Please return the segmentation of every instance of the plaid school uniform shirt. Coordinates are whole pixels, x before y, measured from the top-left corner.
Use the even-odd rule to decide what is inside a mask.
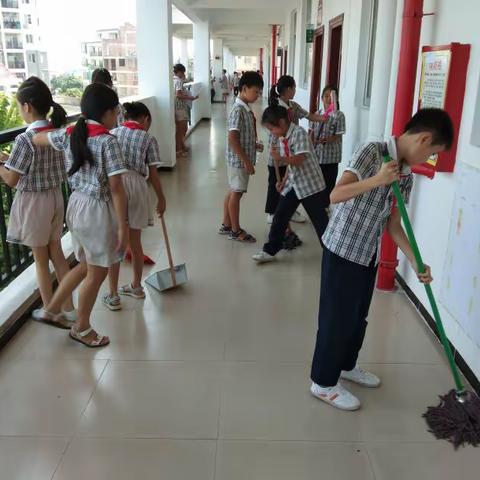
[[[345,121],[345,117],[342,111],[337,111],[328,117],[327,122],[310,122],[310,129],[312,132],[312,137],[316,154],[320,164],[331,164],[340,163],[342,159],[342,139],[334,143],[320,144],[315,142],[336,135],[344,135],[346,130]],[[316,113],[321,115],[325,113],[323,109]]]
[[[184,94],[186,94],[184,87],[185,80],[178,77],[179,76],[175,76],[173,77],[175,96],[175,110],[180,111],[180,110],[187,111],[188,107],[186,101],[177,97],[176,95],[179,91]]]
[[[108,134],[103,134],[87,138],[87,146],[92,153],[93,161],[91,165],[87,162],[74,174],[69,177],[69,183],[72,190],[77,190],[99,200],[106,201],[111,201],[111,193],[108,181],[109,177],[127,172],[126,163],[119,142],[115,136]],[[70,146],[70,137],[65,129],[50,132],[48,136],[51,146],[58,151],[65,151],[68,171],[73,163],[73,157]],[[87,119],[87,123],[100,125],[98,123]]]
[[[288,165],[287,178],[283,191],[281,193],[284,197],[293,189],[299,200],[307,197],[324,190],[326,186],[322,172],[315,155],[311,141],[306,131],[301,127],[291,123],[288,132],[284,138],[280,139],[281,153],[282,156],[292,156],[300,154],[307,154],[303,164],[299,166]]]
[[[159,148],[156,138],[143,129],[139,128],[130,128],[123,125],[110,132],[117,138],[123,153],[127,169],[138,173],[146,178],[149,176],[149,168],[153,166],[159,166],[161,163]]]
[[[288,103],[279,98],[278,101],[278,105],[285,108],[289,111],[289,120],[296,125],[300,124],[299,123],[300,119],[307,118],[310,113],[304,109],[297,103],[291,100]],[[276,145],[278,149],[278,138],[270,132],[269,136],[268,147],[268,154],[267,161],[268,165],[273,167],[275,164],[271,152],[272,146]],[[283,161],[279,162],[279,166],[284,166],[286,165]]]
[[[17,172],[20,176],[16,189],[20,191],[37,192],[50,190],[58,187],[67,180],[64,154],[49,147],[39,147],[34,145],[32,141],[39,128],[44,128],[49,126],[49,122],[47,120],[33,122],[25,132],[16,137],[12,150],[8,160],[5,165],[7,169]]]
[[[322,239],[325,246],[333,253],[349,261],[366,266],[370,265],[373,258],[378,262],[381,238],[386,228],[387,222],[391,212],[394,197],[391,185],[378,187],[372,190],[347,201],[336,205],[334,212]],[[359,181],[375,176],[379,171],[383,163],[383,152],[388,152],[392,159],[398,160],[395,137],[391,137],[386,143],[371,142],[359,147],[355,153],[346,170],[355,174]],[[405,165],[401,170],[399,185],[403,198],[407,204],[413,184],[413,176],[409,167]]]
[[[241,147],[254,166],[256,163],[256,123],[254,114],[249,105],[239,98],[237,98],[228,119],[228,131],[234,130],[239,132]],[[229,166],[237,168],[245,168],[239,156],[233,150],[227,139],[226,161]]]

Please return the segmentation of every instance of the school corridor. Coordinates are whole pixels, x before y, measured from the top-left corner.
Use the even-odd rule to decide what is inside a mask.
[[[260,162],[242,207],[242,222],[259,240],[258,245],[241,245],[217,234],[226,177],[224,157],[227,107],[215,104],[211,122],[202,122],[190,137],[191,159],[181,159],[175,170],[162,173],[168,204],[166,218],[177,263],[186,263],[190,280],[185,287],[162,294],[148,288],[145,302],[126,298],[122,312],[109,312],[97,301],[92,324],[110,336],[112,345],[94,352],[68,339],[67,333],[29,320],[0,354],[0,480],[133,480],[305,480],[334,478],[340,480],[405,480],[472,479],[478,476],[478,452],[472,447],[456,451],[447,442],[437,441],[428,433],[421,415],[427,405],[436,404],[438,394],[451,389],[451,378],[437,342],[402,291],[391,294],[375,293],[366,344],[360,362],[381,377],[384,386],[376,390],[350,386],[364,407],[353,413],[339,411],[310,396],[309,369],[316,327],[321,251],[311,224],[295,227],[305,245],[291,253],[282,253],[278,262],[260,267],[250,260],[269,230],[263,212],[266,177],[265,161]],[[166,268],[166,254],[159,224],[145,233],[145,251],[157,261],[156,269]],[[121,281],[128,281],[130,269],[122,269]],[[263,104],[254,105],[258,115]]]

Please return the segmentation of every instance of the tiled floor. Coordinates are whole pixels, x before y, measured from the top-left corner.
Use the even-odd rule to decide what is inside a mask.
[[[438,346],[402,293],[375,295],[366,342],[360,360],[383,378],[383,387],[375,391],[351,387],[364,403],[361,412],[341,413],[309,396],[309,366],[315,333],[321,251],[310,224],[296,228],[306,245],[293,253],[281,254],[279,263],[258,267],[250,259],[268,232],[263,212],[266,177],[264,162],[259,164],[248,195],[242,203],[242,223],[260,239],[257,246],[238,245],[216,234],[225,187],[225,109],[216,105],[213,122],[202,124],[191,137],[192,159],[181,160],[175,171],[162,174],[168,200],[167,218],[177,263],[186,262],[190,278],[187,287],[164,294],[149,290],[145,302],[126,299],[123,312],[111,313],[98,302],[93,315],[94,326],[111,337],[111,346],[94,352],[70,341],[63,332],[30,321],[0,355],[0,480],[135,480],[309,480],[313,479],[360,480],[457,480],[478,478],[479,453],[470,447],[454,453],[450,445],[433,439],[420,416],[427,406],[436,403],[437,395],[451,388],[451,380]],[[166,258],[159,226],[145,233],[145,250],[157,260],[156,269],[166,268]],[[122,270],[122,280],[129,280],[129,267]]]

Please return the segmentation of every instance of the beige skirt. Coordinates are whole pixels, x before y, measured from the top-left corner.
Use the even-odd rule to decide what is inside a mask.
[[[144,177],[136,172],[130,171],[122,176],[122,178],[128,201],[128,218],[129,228],[134,229],[143,229],[149,226],[149,198],[147,181]]]
[[[61,188],[59,187],[51,190],[37,192],[19,191],[16,192],[11,208],[7,233],[7,241],[11,243],[16,243],[25,245],[29,247],[42,247],[46,246],[52,242],[60,240],[63,228],[64,220],[64,201]]]
[[[124,252],[116,251],[118,240],[118,230],[114,207],[112,201],[107,202],[97,199],[78,191],[74,191],[69,200],[67,211],[67,224],[72,236],[72,242],[76,258],[80,262],[85,262],[90,265],[108,267],[124,259]]]

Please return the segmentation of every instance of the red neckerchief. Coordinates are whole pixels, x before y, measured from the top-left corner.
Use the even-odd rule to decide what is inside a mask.
[[[36,133],[45,132],[43,131],[53,130],[54,128],[50,123],[49,125],[41,127],[35,127],[34,129]]]
[[[110,131],[102,125],[96,124],[91,124],[87,123],[86,125],[87,129],[87,134],[88,138],[106,134],[111,135]],[[75,127],[76,126],[71,126],[67,128],[67,135],[71,135]]]
[[[287,138],[283,138],[282,141],[284,148],[286,158],[290,156],[290,152],[288,143],[288,139]]]
[[[144,130],[146,129],[142,125],[137,122],[133,121],[126,121],[121,125],[123,126],[130,129],[135,130]]]

